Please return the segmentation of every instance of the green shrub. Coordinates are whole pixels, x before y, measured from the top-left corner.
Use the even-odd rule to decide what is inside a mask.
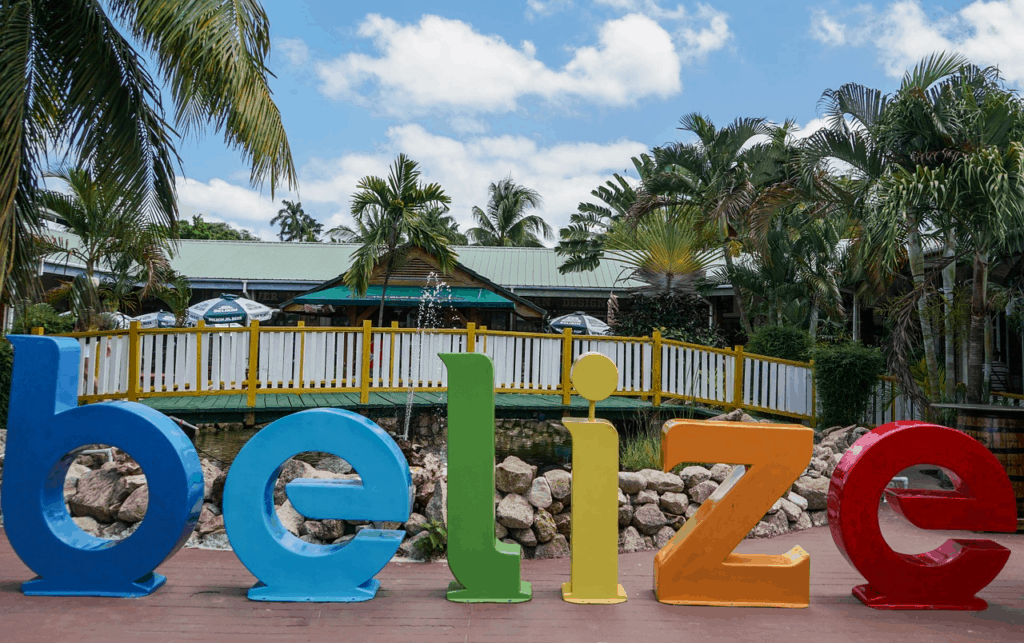
[[[623,299],[620,311],[616,313],[612,329],[613,333],[620,336],[637,337],[650,336],[655,329],[660,330],[664,338],[690,343],[724,347],[726,342],[717,329],[708,328],[708,302],[696,296],[683,294],[675,295],[662,295],[650,296],[636,295]]]
[[[13,347],[11,343],[5,339],[0,339],[0,428],[6,428],[10,396],[13,362]]]
[[[11,333],[16,334],[29,334],[33,328],[43,327],[47,335],[68,333],[73,331],[75,321],[73,316],[61,316],[51,305],[44,303],[40,303],[27,306],[21,310],[14,320]]]
[[[852,342],[846,344],[819,347],[814,351],[816,392],[819,409],[818,427],[847,426],[861,422],[880,377],[885,372],[886,360],[879,349],[867,347]]]
[[[429,536],[418,541],[415,545],[421,552],[425,558],[431,558],[442,555],[446,552],[447,542],[447,531],[445,525],[434,519],[430,519],[424,526],[424,531]]]
[[[643,432],[636,435],[623,436],[620,443],[620,468],[624,471],[639,471],[643,469],[661,469],[661,438],[659,433],[651,432]]]
[[[813,346],[809,333],[801,329],[791,326],[785,326],[766,325],[757,328],[750,337],[745,347],[746,352],[793,361],[808,361]]]

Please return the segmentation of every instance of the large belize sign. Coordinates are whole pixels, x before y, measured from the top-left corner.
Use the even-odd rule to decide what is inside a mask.
[[[203,501],[203,476],[195,448],[169,418],[135,402],[78,406],[79,344],[68,338],[13,336],[15,356],[2,501],[7,536],[16,553],[39,577],[22,584],[25,595],[141,597],[152,593],[167,580],[154,569],[181,548],[197,524]],[[883,492],[897,512],[919,528],[1007,532],[1016,530],[1016,506],[1009,477],[983,445],[956,430],[920,422],[894,422],[866,434],[851,447],[835,469],[828,498],[829,523],[837,547],[868,582],[852,590],[867,606],[886,609],[985,609],[986,603],[975,595],[1000,574],[1010,551],[986,539],[953,539],[931,552],[912,556],[891,551],[879,531],[877,507]],[[393,440],[373,422],[352,412],[321,408],[294,414],[268,425],[243,447],[229,471],[222,502],[225,525],[236,556],[259,580],[247,594],[251,600],[343,602],[372,600],[380,584],[374,577],[395,554],[405,531],[365,528],[344,545],[310,545],[285,530],[274,511],[273,489],[283,461],[304,451],[323,451],[350,461],[362,482],[298,479],[286,485],[287,495],[299,513],[311,518],[404,522],[410,516],[414,490],[407,461]],[[662,431],[662,464],[666,472],[681,462],[704,461],[743,463],[654,558],[656,599],[670,604],[808,607],[810,555],[798,546],[781,555],[736,555],[732,550],[803,471],[813,453],[813,430],[800,426],[669,420]],[[532,585],[520,578],[520,546],[499,542],[494,535],[494,440],[493,371],[489,358],[479,354],[442,355],[449,374],[448,560],[454,577],[446,597],[458,602],[521,602],[531,599]],[[564,600],[578,603],[620,603],[628,596],[618,581],[617,522],[618,437],[613,425],[593,417],[593,403],[614,391],[614,365],[604,356],[587,354],[574,365],[572,377],[578,392],[592,401],[590,418],[564,420],[573,440],[571,575],[561,588]],[[63,482],[69,467],[86,444],[105,443],[128,451],[144,469],[150,490],[146,517],[133,535],[119,543],[91,536],[76,526],[64,506]],[[902,469],[923,462],[953,471],[954,491],[887,490],[887,482]]]

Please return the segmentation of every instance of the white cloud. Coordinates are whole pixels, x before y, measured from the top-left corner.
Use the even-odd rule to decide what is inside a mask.
[[[602,5],[618,11],[645,15],[661,23],[678,23],[673,34],[682,59],[686,61],[704,58],[707,54],[722,48],[732,39],[733,35],[728,26],[728,15],[707,4],[698,3],[695,11],[689,12],[680,3],[671,9],[666,9],[653,0],[594,0],[596,5]]]
[[[471,226],[471,207],[486,205],[488,185],[510,175],[519,183],[538,191],[545,201],[539,212],[556,230],[566,224],[580,202],[592,200],[590,192],[617,172],[621,173],[631,167],[630,158],[648,151],[648,145],[623,139],[606,143],[565,142],[544,146],[525,136],[483,136],[460,140],[431,133],[415,123],[389,128],[386,141],[373,153],[350,153],[331,159],[315,159],[299,169],[301,195],[278,197],[278,204],[248,188],[217,179],[205,183],[188,179],[179,180],[179,197],[182,204],[242,227],[253,228],[264,238],[273,238],[275,232],[269,228],[269,221],[279,209],[280,198],[300,198],[305,210],[323,222],[326,229],[341,224],[350,224],[349,201],[359,179],[367,175],[386,176],[398,152],[404,152],[419,163],[423,181],[439,182],[452,199],[451,213],[464,229]]]
[[[938,51],[958,51],[978,65],[998,65],[1006,78],[1019,85],[1024,84],[1024,37],[1024,0],[976,0],[952,13],[930,17],[917,0],[901,0],[890,5],[879,14],[866,7],[858,7],[856,19],[848,23],[822,10],[816,10],[812,17],[811,35],[826,44],[872,45],[878,49],[880,61],[888,75],[898,78],[921,59]]]
[[[303,66],[308,60],[309,54],[308,47],[304,40],[300,38],[283,38],[278,40],[277,45],[292,66]]]
[[[527,0],[527,6],[526,15],[528,19],[533,19],[539,16],[548,16],[573,6],[573,0]]]
[[[523,98],[534,97],[557,103],[578,99],[614,106],[633,105],[641,98],[671,96],[680,92],[681,55],[668,32],[647,16],[632,14],[606,22],[599,28],[597,44],[572,50],[572,59],[560,69],[552,69],[536,58],[536,47],[527,40],[516,49],[498,36],[478,33],[468,23],[425,14],[418,24],[402,24],[373,13],[360,24],[359,36],[372,39],[380,57],[352,52],[332,61],[317,63],[320,91],[328,97],[372,104],[390,115],[409,116],[436,109],[470,112],[507,112],[516,110]],[[696,31],[693,51],[704,51],[715,39]],[[369,84],[369,93],[361,92]],[[716,34],[714,24],[709,33]]]

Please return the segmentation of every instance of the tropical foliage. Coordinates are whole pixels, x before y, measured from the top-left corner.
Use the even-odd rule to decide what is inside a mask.
[[[485,211],[475,205],[472,209],[472,215],[476,226],[467,230],[466,235],[474,245],[499,246],[542,247],[541,238],[550,239],[554,235],[551,227],[538,215],[527,214],[528,210],[540,207],[542,199],[539,193],[522,185],[516,184],[510,176],[488,186],[489,200]]]
[[[178,239],[227,240],[255,241],[259,239],[247,230],[235,228],[226,223],[205,221],[202,214],[192,216],[191,222],[184,220],[179,220],[176,230]]]
[[[290,242],[296,241],[301,242],[317,242],[323,229],[323,225],[303,210],[300,202],[294,202],[286,200],[281,200],[284,206],[270,222],[271,226],[280,225],[278,236],[281,241]]]

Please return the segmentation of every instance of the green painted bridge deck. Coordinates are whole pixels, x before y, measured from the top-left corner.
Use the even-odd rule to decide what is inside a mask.
[[[257,424],[301,410],[317,408],[339,408],[359,411],[377,417],[392,415],[405,408],[410,399],[407,392],[370,392],[368,403],[360,404],[359,393],[311,392],[300,394],[259,394],[254,407],[248,407],[246,394],[233,395],[157,397],[140,400],[144,404],[163,413],[201,422],[240,421],[243,415],[252,413]],[[585,399],[573,395],[570,406],[563,406],[561,395],[546,395],[495,393],[495,413],[498,418],[557,418],[567,415],[579,416],[586,415],[588,407]],[[622,396],[614,396],[597,403],[596,414],[607,419],[629,419],[646,415],[671,417],[683,415],[683,407],[668,405],[653,408],[652,401]],[[412,409],[418,412],[443,409],[447,403],[447,392],[415,392],[412,396]],[[687,409],[705,417],[708,413],[701,409]]]

